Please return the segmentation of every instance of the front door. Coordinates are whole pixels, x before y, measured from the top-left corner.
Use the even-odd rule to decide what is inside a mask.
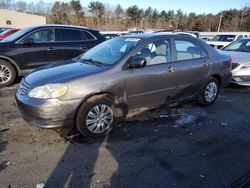
[[[145,58],[147,62],[146,66],[141,68],[128,69],[126,79],[126,89],[127,101],[129,109],[133,109],[148,106],[152,106],[162,104],[168,99],[170,100],[175,94],[176,90],[174,81],[175,73],[172,68],[175,64],[172,60],[170,40],[164,39],[151,42],[143,47],[134,57],[135,58],[138,56]]]
[[[56,61],[59,55],[55,44],[55,31],[52,27],[48,29],[41,29],[33,32],[18,43],[18,47],[17,52],[15,59],[18,59],[19,64],[21,69],[33,69],[46,64]],[[29,38],[32,42],[27,44],[22,42],[25,41],[25,38]]]

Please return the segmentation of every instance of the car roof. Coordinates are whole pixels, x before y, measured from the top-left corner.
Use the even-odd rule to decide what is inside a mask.
[[[170,38],[178,36],[185,38],[196,38],[189,35],[182,35],[177,33],[175,34],[167,32],[160,32],[158,33],[149,33],[139,34],[123,35],[119,37],[126,38],[138,38],[143,39],[158,38],[162,37],[167,36]]]
[[[95,31],[99,31],[98,30],[92,29],[86,27],[78,26],[68,25],[54,24],[48,24],[44,25],[40,25],[29,27],[33,29],[40,28],[55,27],[68,28],[79,29],[83,29]]]

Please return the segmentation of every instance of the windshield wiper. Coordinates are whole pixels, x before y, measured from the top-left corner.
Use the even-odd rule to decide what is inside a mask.
[[[96,61],[92,59],[83,59],[79,58],[78,60],[84,61],[95,65],[97,66],[101,66],[103,64],[100,62]]]

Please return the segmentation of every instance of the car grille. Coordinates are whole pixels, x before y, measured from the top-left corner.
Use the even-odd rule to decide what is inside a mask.
[[[29,93],[30,88],[29,84],[23,80],[22,80],[17,90],[19,91],[17,92],[21,95],[27,95],[28,91]]]
[[[238,63],[232,63],[232,70],[236,69],[239,65]]]

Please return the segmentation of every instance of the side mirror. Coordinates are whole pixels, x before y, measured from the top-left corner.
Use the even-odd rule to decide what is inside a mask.
[[[147,66],[146,65],[146,59],[142,57],[134,57],[136,58],[132,58],[129,60],[128,67],[131,68],[139,68]]]
[[[35,42],[34,41],[32,38],[28,37],[27,37],[23,39],[22,44],[27,45],[31,45]]]

